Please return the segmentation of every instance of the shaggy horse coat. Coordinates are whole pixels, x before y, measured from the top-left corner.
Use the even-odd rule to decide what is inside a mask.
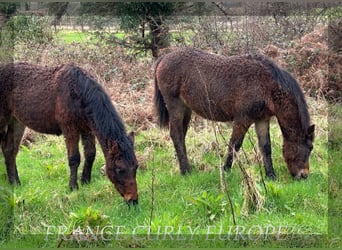
[[[271,147],[269,131],[269,124],[271,116],[276,116],[284,138],[283,153],[289,171],[293,176],[306,178],[309,171],[309,156],[312,149],[312,144],[314,136],[314,125],[310,125],[310,119],[304,96],[296,80],[286,71],[281,69],[266,57],[259,55],[248,55],[227,57],[211,54],[193,48],[185,48],[170,53],[158,59],[155,65],[155,89],[154,102],[159,124],[163,127],[169,126],[171,135],[180,165],[182,175],[191,169],[186,154],[185,137],[191,117],[192,111],[209,120],[233,123],[233,130],[228,148],[228,156],[224,166],[226,170],[230,169],[232,164],[234,151],[238,151],[242,144],[245,134],[254,122],[267,177],[275,178],[271,155]]]
[[[100,85],[82,69],[71,64],[64,65],[57,67],[44,67],[23,63],[13,63],[0,66],[0,141],[5,160],[9,182],[20,184],[16,163],[16,157],[23,132],[26,126],[38,132],[57,135],[64,134],[70,169],[70,178],[69,185],[70,189],[77,189],[77,170],[80,163],[80,155],[78,147],[78,143],[81,136],[84,149],[85,162],[81,178],[81,183],[88,183],[91,178],[91,170],[95,157],[95,135],[98,140],[104,153],[106,162],[106,173],[120,194],[125,197],[126,201],[137,201],[136,172],[138,164],[134,152],[132,136],[127,136],[124,125],[119,115],[116,111],[109,97]]]

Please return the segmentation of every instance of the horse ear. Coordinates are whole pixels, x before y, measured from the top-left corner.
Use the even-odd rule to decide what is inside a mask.
[[[108,149],[110,154],[116,156],[118,156],[120,153],[120,151],[118,143],[114,141],[115,142],[112,142],[108,143]]]
[[[308,139],[314,140],[313,139],[314,137],[315,125],[312,125],[308,127],[307,131],[307,135]]]
[[[133,131],[129,133],[128,136],[128,137],[132,142],[134,145],[135,138],[135,134]]]

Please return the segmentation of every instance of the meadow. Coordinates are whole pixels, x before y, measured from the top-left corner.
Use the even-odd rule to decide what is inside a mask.
[[[219,168],[223,161],[226,150],[226,141],[231,132],[229,124],[208,124],[204,127],[192,125],[187,138],[189,156],[193,165],[193,172],[185,177],[180,175],[172,143],[167,131],[161,131],[157,128],[151,128],[138,134],[136,140],[136,150],[141,164],[137,174],[139,193],[139,205],[135,207],[128,207],[101,171],[104,160],[101,150],[98,149],[91,183],[80,187],[77,192],[70,192],[67,186],[69,175],[63,138],[43,135],[38,136],[37,141],[29,147],[22,146],[17,160],[22,186],[15,187],[10,200],[14,215],[12,225],[14,232],[4,246],[41,247],[76,247],[80,246],[123,247],[160,247],[187,246],[220,247],[245,245],[250,246],[291,246],[296,247],[325,245],[321,239],[328,231],[328,197],[327,124],[326,116],[316,115],[313,120],[318,126],[318,131],[311,160],[311,172],[308,180],[294,181],[288,173],[281,155],[281,134],[276,121],[272,125],[272,137],[274,164],[278,177],[276,181],[264,180],[260,173],[262,164],[256,150],[256,135],[251,129],[232,171],[226,174],[225,178],[233,207],[229,206],[227,195],[221,188]],[[239,166],[240,163],[254,181],[255,186],[259,193],[260,206],[252,208],[245,204],[247,196]],[[5,169],[1,167],[1,179],[6,182]],[[232,207],[236,221],[234,225],[232,215]]]
[[[121,62],[123,56],[117,62],[119,66],[102,74],[94,74],[104,82],[110,82],[115,74],[120,75],[117,85],[104,85],[115,100],[116,106],[125,121],[128,131],[136,131],[135,148],[140,165],[137,174],[139,204],[135,207],[128,207],[103,172],[104,158],[99,146],[93,169],[91,184],[80,186],[78,191],[71,192],[68,188],[69,170],[67,165],[66,148],[62,137],[42,135],[37,135],[34,142],[27,146],[22,145],[17,158],[18,171],[23,185],[14,187],[8,186],[3,157],[0,156],[1,220],[3,224],[0,228],[0,247],[8,248],[15,247],[50,248],[59,247],[129,247],[133,248],[160,247],[323,247],[329,246],[328,223],[329,159],[334,153],[338,154],[340,135],[337,128],[333,135],[334,141],[329,136],[329,110],[333,110],[337,121],[341,116],[341,106],[335,105],[329,108],[327,102],[322,98],[307,97],[312,123],[316,124],[316,137],[310,161],[310,174],[307,179],[298,181],[293,179],[288,172],[282,156],[282,135],[276,120],[272,120],[271,131],[273,159],[277,180],[273,181],[265,178],[254,129],[250,129],[231,171],[222,175],[219,168],[225,160],[231,129],[231,124],[209,122],[195,116],[186,139],[188,155],[193,168],[192,173],[181,177],[172,141],[167,130],[160,130],[151,118],[144,118],[144,124],[139,123],[139,116],[142,111],[136,112],[137,107],[129,106],[128,102],[141,103],[148,113],[152,106],[150,95],[153,83],[144,71],[152,66],[151,61],[146,65],[143,58],[130,68]],[[73,44],[89,40],[89,34],[68,32],[59,33],[58,43]],[[91,70],[91,63],[100,61],[103,51],[94,49],[98,54],[89,50],[79,62],[86,68]],[[122,87],[128,100],[121,102],[117,98],[116,89],[130,74],[135,74],[138,79]],[[57,51],[43,50],[43,55],[38,54],[32,61],[56,58],[56,53],[60,53],[60,47]],[[58,62],[66,58],[71,61],[78,56],[76,48],[71,54],[65,52],[52,62]],[[246,185],[246,173],[253,188],[253,195]],[[29,57],[31,51],[25,52],[17,58]],[[123,74],[127,67],[132,73]],[[105,60],[101,60],[104,65],[111,64]],[[132,91],[141,92],[133,96]],[[83,61],[92,58],[87,64]],[[82,45],[76,44],[81,49]],[[251,199],[252,194],[256,199]]]

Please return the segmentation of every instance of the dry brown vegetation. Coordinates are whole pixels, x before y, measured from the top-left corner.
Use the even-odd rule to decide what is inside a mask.
[[[270,57],[285,69],[289,69],[297,78],[303,88],[308,94],[316,96],[323,96],[332,101],[341,101],[342,86],[341,84],[342,80],[341,76],[342,64],[342,55],[338,53],[330,46],[329,42],[332,37],[330,29],[339,28],[336,26],[324,26],[316,29],[312,32],[305,35],[299,40],[294,42],[293,47],[285,50],[277,47],[273,45],[269,45],[263,49],[263,52]],[[341,32],[336,32],[336,35],[341,36]]]
[[[56,65],[71,62],[77,64],[88,71],[103,85],[110,95],[116,107],[121,114],[126,124],[138,131],[155,126],[152,101],[154,88],[153,83],[153,60],[145,57],[138,58],[128,54],[126,50],[120,47],[103,46],[84,44],[68,44],[58,43],[28,48],[24,46],[17,46],[16,61],[27,61],[43,65]],[[309,96],[324,97],[330,100],[338,101],[341,97],[341,66],[342,58],[340,53],[330,49],[328,42],[328,26],[322,26],[305,35],[300,39],[293,41],[291,48],[283,49],[270,44],[259,51],[272,58],[277,64],[293,73]],[[165,51],[174,49],[170,48]]]

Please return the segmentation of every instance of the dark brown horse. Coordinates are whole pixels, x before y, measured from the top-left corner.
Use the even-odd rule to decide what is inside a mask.
[[[69,186],[71,190],[78,188],[77,179],[77,170],[80,163],[80,156],[78,144],[81,136],[84,149],[85,162],[81,178],[81,184],[90,183],[92,166],[95,158],[95,136],[98,140],[104,153],[106,164],[106,172],[110,180],[128,203],[136,204],[138,200],[136,178],[136,172],[138,165],[133,146],[133,135],[127,135],[123,122],[116,111],[109,97],[100,85],[82,69],[71,64],[54,68],[44,67],[23,63],[0,65],[0,141],[6,165],[9,182],[13,184],[20,184],[16,163],[16,157],[24,130],[26,126],[38,132],[57,135],[64,134],[70,170],[70,177]]]
[[[172,52],[158,59],[155,65],[155,93],[154,100],[160,126],[164,127],[169,125],[171,137],[175,147],[180,166],[181,173],[184,174],[189,171],[190,167],[186,153],[185,138],[190,120],[192,111],[209,120],[224,122],[233,121],[233,129],[228,148],[228,156],[224,166],[225,170],[229,170],[232,165],[234,151],[239,151],[245,135],[249,127],[254,123],[265,168],[266,175],[274,180],[275,176],[271,156],[271,145],[269,131],[270,117],[276,116],[284,138],[283,153],[288,169],[292,176],[299,178],[307,178],[309,171],[309,156],[313,147],[314,131],[314,125],[310,125],[310,119],[303,94],[296,80],[286,71],[281,69],[266,57],[259,55],[233,56],[227,57],[210,54],[191,48],[186,48]]]

